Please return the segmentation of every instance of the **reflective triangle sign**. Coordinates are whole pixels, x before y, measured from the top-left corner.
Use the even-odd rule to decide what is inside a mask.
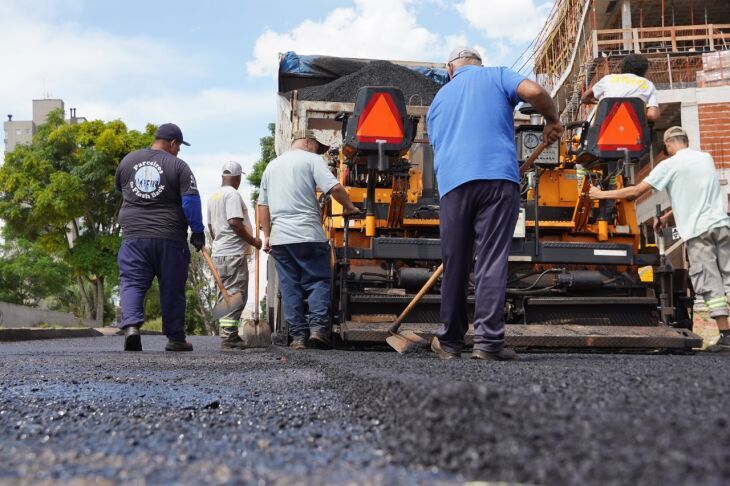
[[[637,115],[633,106],[629,103],[625,102],[614,105],[601,126],[597,142],[598,150],[609,151],[613,151],[625,149],[629,151],[639,151],[643,148],[642,131]]]
[[[369,101],[359,118],[356,136],[359,142],[372,143],[382,140],[386,143],[391,144],[398,144],[402,143],[404,137],[403,118],[389,93],[375,93]]]

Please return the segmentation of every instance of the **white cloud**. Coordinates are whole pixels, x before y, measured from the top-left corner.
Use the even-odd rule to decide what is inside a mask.
[[[337,56],[400,60],[442,61],[454,46],[466,44],[465,36],[441,36],[418,24],[412,0],[354,0],[354,6],[332,10],[324,19],[313,20],[307,19],[289,31],[281,33],[268,28],[256,41],[253,52],[253,59],[247,63],[248,73],[251,77],[273,75],[277,68],[277,54],[291,50],[304,54],[316,54]]]
[[[83,103],[83,112],[79,109],[79,114],[91,119],[95,118],[107,120],[121,118],[128,126],[139,129],[144,127],[147,122],[162,123],[171,121],[181,126],[185,134],[203,126],[216,125],[220,126],[227,123],[270,116],[275,112],[275,99],[270,91],[247,91],[212,88],[193,93],[178,92],[170,94],[130,98],[117,101],[108,100],[90,101]]]
[[[512,43],[531,41],[538,33],[551,9],[554,2],[549,2],[537,0],[466,0],[455,5],[458,12],[474,27],[483,32],[488,39],[502,39]]]

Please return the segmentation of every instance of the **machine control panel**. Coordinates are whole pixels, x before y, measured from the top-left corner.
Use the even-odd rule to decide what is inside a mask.
[[[542,133],[543,127],[534,125],[521,126],[517,128],[515,136],[517,153],[517,158],[520,163],[528,159],[532,153],[542,141]],[[559,163],[559,141],[545,149],[535,162],[537,165],[550,167],[555,166]]]

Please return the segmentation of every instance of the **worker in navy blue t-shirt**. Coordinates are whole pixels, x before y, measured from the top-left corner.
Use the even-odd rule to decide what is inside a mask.
[[[186,341],[184,326],[185,306],[185,289],[190,259],[190,253],[187,242],[187,227],[191,228],[190,242],[199,252],[205,244],[205,239],[200,198],[195,178],[187,164],[177,156],[182,145],[187,145],[178,126],[169,123],[159,126],[152,147],[135,151],[124,157],[116,171],[116,189],[122,193],[123,201],[118,218],[122,233],[122,244],[118,254],[118,262],[120,273],[120,296],[122,316],[120,326],[125,332],[124,350],[129,351],[142,351],[139,327],[144,323],[144,300],[154,278],[158,278],[162,316],[162,329],[169,341],[165,349],[169,351],[192,351],[192,345]]]
[[[440,233],[444,271],[441,289],[441,318],[443,323],[432,343],[432,348],[441,359],[459,358],[464,345],[464,337],[468,329],[466,291],[470,268],[474,266],[476,299],[474,321],[475,333],[473,358],[491,360],[509,360],[517,358],[517,353],[504,347],[504,308],[509,248],[519,212],[519,174],[514,137],[514,109],[520,101],[530,102],[545,119],[544,139],[550,144],[559,139],[563,130],[553,101],[541,86],[504,67],[483,67],[479,52],[467,47],[454,49],[448,58],[447,68],[451,80],[438,92],[427,114],[428,135],[435,152],[435,168],[440,196]]]

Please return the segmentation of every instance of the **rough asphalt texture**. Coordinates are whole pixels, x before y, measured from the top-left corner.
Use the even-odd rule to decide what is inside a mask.
[[[307,100],[341,102],[355,102],[359,89],[364,86],[396,86],[402,90],[407,105],[430,105],[434,97],[441,86],[427,77],[408,68],[396,65],[386,61],[374,61],[359,70],[323,85],[304,88],[298,90],[298,99]]]
[[[707,355],[687,356],[531,354],[514,363],[438,362],[432,354],[401,356],[391,352],[286,350],[219,353],[217,338],[193,338],[194,353],[163,353],[164,337],[143,336],[144,353],[121,353],[121,337],[0,344],[0,483],[97,481],[149,484],[182,483],[336,484],[349,483],[382,484],[460,483],[469,479],[540,484],[724,484],[730,476],[730,426],[728,422],[728,356]]]

